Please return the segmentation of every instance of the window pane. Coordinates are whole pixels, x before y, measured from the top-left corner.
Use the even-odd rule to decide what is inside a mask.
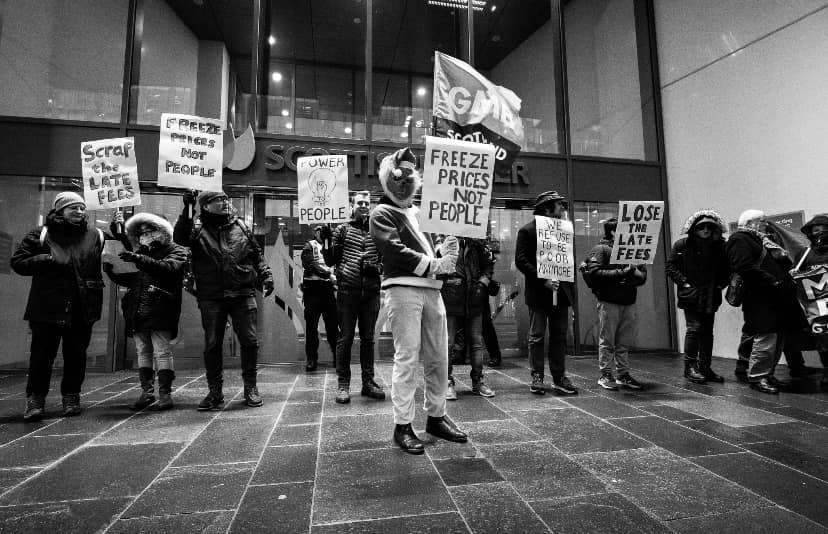
[[[651,82],[641,83],[642,74],[649,76],[650,70],[646,30],[645,3],[631,0],[573,0],[564,5],[564,15],[568,88],[569,92],[572,154],[653,160],[657,159],[654,117],[654,104],[651,97],[642,97],[642,88],[648,96],[651,91]]]
[[[120,122],[128,8],[129,0],[6,0],[0,4],[0,115],[102,122]]]
[[[269,34],[263,37],[267,42],[263,64],[266,69],[267,84],[263,84],[261,103],[266,109],[266,124],[262,125],[268,132],[295,135],[348,139],[365,137],[364,59],[366,4],[360,0],[311,0],[300,2],[289,0],[269,0],[268,5]]]
[[[159,125],[161,113],[183,113],[229,121],[237,127],[246,127],[249,109],[247,104],[251,83],[251,57],[255,36],[253,14],[253,0],[205,0],[195,3],[190,0],[145,0],[142,4],[143,32],[135,37],[141,43],[140,58],[133,70],[138,79],[131,89],[130,121],[140,124]],[[239,121],[234,114],[243,115]]]
[[[561,81],[558,11],[559,0],[526,0],[521,2],[486,2],[484,7],[474,3],[475,66],[494,83],[510,89],[522,99],[520,115],[525,133],[525,142],[520,149],[531,152],[558,153],[563,151],[563,133],[561,129],[563,121],[557,119],[562,113],[561,97],[556,93]]]
[[[392,141],[408,143],[410,126],[413,118],[409,104],[410,90],[408,84],[409,80],[408,76],[400,75],[381,74],[375,72],[373,77],[372,128],[373,140]]]

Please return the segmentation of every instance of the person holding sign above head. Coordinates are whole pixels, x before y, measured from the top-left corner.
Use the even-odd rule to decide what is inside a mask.
[[[321,316],[324,321],[328,343],[335,360],[338,335],[337,314],[337,306],[334,284],[336,280],[333,270],[327,264],[326,256],[331,257],[331,228],[326,225],[317,225],[314,229],[314,238],[306,242],[301,253],[301,258],[303,269],[303,280],[302,285],[306,333],[305,336],[306,368],[307,373],[317,369],[319,341],[318,324]]]
[[[589,285],[597,300],[597,308],[599,320],[599,347],[598,362],[601,375],[597,383],[604,389],[615,390],[622,386],[638,390],[643,389],[642,385],[630,375],[628,354],[629,348],[634,341],[637,327],[637,319],[635,307],[637,288],[646,282],[647,274],[645,265],[624,265],[611,263],[612,250],[619,219],[613,217],[604,222],[604,238],[590,252],[586,261],[586,271],[590,280]],[[618,375],[617,379],[613,377],[612,369],[613,361]]]
[[[442,282],[435,276],[454,273],[458,255],[457,239],[450,236],[442,246],[442,257],[436,258],[430,237],[419,229],[418,210],[412,203],[415,194],[422,184],[421,177],[416,168],[417,160],[410,148],[403,148],[382,159],[378,175],[385,194],[370,216],[370,231],[378,250],[382,256],[383,274],[382,286],[385,290],[385,302],[394,344],[394,366],[392,374],[392,395],[395,427],[393,437],[398,446],[409,454],[424,454],[424,445],[412,429],[415,412],[414,398],[417,386],[415,373],[421,356],[423,361],[425,408],[427,415],[426,431],[436,437],[455,442],[467,442],[467,436],[446,417],[446,392],[448,381],[448,343],[445,307],[440,292]]]
[[[528,342],[532,381],[530,388],[531,394],[544,395],[544,343],[548,327],[549,333],[549,343],[547,351],[550,371],[553,379],[552,390],[559,394],[566,395],[574,395],[578,392],[565,373],[565,349],[570,307],[573,302],[573,284],[570,282],[539,278],[537,257],[538,243],[537,221],[534,217],[531,222],[522,227],[518,232],[515,251],[515,265],[525,276],[525,301],[529,309],[529,329]],[[547,191],[537,197],[534,207],[533,215],[557,219],[565,219],[568,204],[564,196],[555,191]]]
[[[101,317],[104,284],[101,269],[101,256],[104,245],[104,234],[99,230],[89,227],[85,200],[75,192],[61,192],[55,198],[52,210],[47,214],[45,225],[29,232],[22,240],[10,259],[11,268],[18,274],[33,277],[24,317],[29,322],[32,336],[28,375],[26,388],[27,402],[23,420],[29,422],[40,421],[43,416],[46,396],[49,390],[52,368],[58,348],[62,344],[64,365],[61,386],[63,416],[75,416],[81,414],[80,393],[85,376],[87,356],[86,352],[90,342],[93,324]]]
[[[694,383],[723,382],[723,378],[711,369],[713,345],[713,333],[715,314],[722,302],[722,291],[728,284],[730,273],[722,235],[727,230],[719,214],[712,210],[700,210],[689,216],[681,232],[687,235],[674,243],[665,267],[666,273],[677,286],[677,306],[685,311],[686,329],[684,344],[684,376]]]
[[[234,215],[229,197],[223,192],[203,191],[196,198],[201,211],[198,221],[193,221],[191,206],[196,203],[195,191],[184,194],[184,209],[174,228],[175,243],[190,247],[192,268],[205,337],[204,359],[209,392],[197,407],[199,411],[219,410],[224,407],[223,386],[223,360],[222,349],[226,324],[229,316],[240,343],[244,401],[247,406],[258,407],[264,404],[257,390],[257,363],[259,342],[257,336],[257,305],[254,295],[255,290],[263,291],[267,297],[274,291],[273,278],[261,247],[243,222]]]
[[[796,271],[802,273],[822,268],[822,272],[818,283],[810,285],[810,294],[807,289],[804,296],[812,302],[820,300],[823,302],[816,304],[817,313],[822,312],[820,316],[812,322],[811,329],[814,334],[819,336],[821,342],[816,345],[823,369],[820,385],[823,390],[828,390],[828,327],[825,326],[828,313],[828,295],[825,291],[825,284],[820,282],[828,277],[828,215],[817,215],[803,225],[801,229],[810,242],[810,246],[797,258]],[[822,288],[821,294],[817,288]]]

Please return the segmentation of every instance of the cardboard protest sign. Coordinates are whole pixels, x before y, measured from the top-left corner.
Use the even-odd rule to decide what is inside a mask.
[[[102,262],[112,264],[114,273],[119,274],[137,272],[138,270],[135,264],[131,262],[126,262],[119,258],[119,254],[125,250],[125,249],[122,243],[116,240],[106,240],[104,243],[104,249],[101,256]]]
[[[348,168],[346,155],[320,155],[297,158],[297,185],[299,205],[300,224],[335,223],[347,222],[350,218],[348,192]]]
[[[828,268],[824,265],[818,265],[808,271],[804,272],[792,271],[791,275],[795,283],[798,299],[810,326],[810,330],[819,351],[828,351]]]
[[[158,185],[177,188],[193,189],[201,191],[222,191],[223,145],[222,122],[216,119],[185,115],[165,113],[161,115],[158,170]]]
[[[657,249],[659,236],[664,214],[664,201],[619,201],[618,223],[610,263],[617,264],[629,264],[634,265],[653,264]]]
[[[543,216],[535,215],[537,242],[537,248],[536,263],[538,278],[572,282],[575,281],[574,251],[573,247],[574,241],[574,229],[571,221]]]
[[[81,143],[81,156],[84,198],[88,209],[93,210],[139,205],[141,201],[140,197],[134,137],[90,141]]]
[[[493,182],[495,159],[495,147],[491,145],[427,136],[424,163],[420,226],[423,231],[475,238],[484,238],[486,234]]]

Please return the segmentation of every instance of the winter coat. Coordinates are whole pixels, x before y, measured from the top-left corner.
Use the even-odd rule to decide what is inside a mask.
[[[798,305],[795,298],[795,289],[788,272],[792,265],[789,257],[780,249],[768,250],[760,264],[758,264],[764,246],[762,240],[752,232],[740,230],[732,234],[725,245],[731,271],[739,274],[744,280],[742,309],[744,320],[743,332],[752,335],[782,332],[798,325],[789,324],[801,318],[801,313],[796,312]]]
[[[353,220],[338,226],[333,233],[333,255],[332,262],[336,269],[337,286],[341,290],[352,290],[374,292],[380,292],[380,276],[382,272],[381,258],[370,232],[368,218],[365,218],[363,223]]]
[[[603,239],[590,252],[586,261],[592,284],[591,290],[599,301],[622,305],[631,305],[635,303],[637,295],[637,287],[643,285],[646,281],[647,275],[646,271],[638,268],[628,272],[626,265],[610,263],[612,252],[613,240]]]
[[[272,280],[272,274],[267,264],[261,247],[241,220],[234,216],[228,217],[215,216],[207,213],[202,213],[200,222],[196,224],[187,216],[181,215],[176,223],[174,231],[174,241],[183,246],[189,246],[191,251],[191,266],[196,284],[197,300],[215,300],[254,295],[255,290],[262,288],[266,281]]]
[[[493,263],[490,255],[482,243],[478,240],[466,238],[459,238],[459,249],[455,272],[451,275],[440,275],[443,282],[441,290],[447,315],[474,317],[482,314],[488,294],[486,286],[492,278],[493,270]]]
[[[21,241],[10,260],[11,266],[16,273],[25,276],[33,276],[24,318],[28,321],[69,325],[72,320],[81,320],[90,325],[101,318],[104,285],[101,269],[101,259],[104,237],[102,232],[94,228],[73,226],[53,211],[47,215],[45,226],[31,231]]]
[[[122,307],[127,335],[144,331],[170,331],[173,338],[177,337],[182,298],[182,281],[184,264],[187,260],[187,252],[185,248],[174,243],[172,239],[173,229],[170,223],[161,217],[147,213],[138,213],[126,221],[125,226],[126,238],[135,252],[140,255],[134,263],[139,272],[118,274],[108,271],[108,275],[116,284],[129,288],[122,300]],[[139,244],[139,232],[142,225],[153,226],[161,235],[161,239],[152,242],[149,246]]]
[[[705,313],[716,313],[722,302],[722,289],[728,285],[730,275],[724,240],[711,238],[707,244],[697,238],[695,234],[695,226],[701,219],[708,223],[712,217],[722,228],[723,224],[716,213],[703,210],[692,215],[682,232],[688,234],[675,242],[665,266],[666,273],[677,286],[677,303],[679,308]],[[687,283],[691,287],[684,287]]]
[[[517,268],[525,276],[525,302],[527,306],[547,309],[551,309],[553,305],[553,291],[545,286],[545,279],[538,278],[536,261],[537,249],[537,234],[535,218],[518,231],[515,248],[515,264]],[[561,281],[559,286],[557,306],[570,306],[574,301],[574,283]]]

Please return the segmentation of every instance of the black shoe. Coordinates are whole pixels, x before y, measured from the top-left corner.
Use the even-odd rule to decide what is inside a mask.
[[[81,414],[80,396],[77,392],[73,394],[69,394],[63,395],[62,399],[63,409],[62,416],[67,417],[76,416]]]
[[[805,365],[794,367],[789,367],[789,373],[792,378],[802,378],[822,373],[823,372],[819,369]]]
[[[25,411],[23,417],[24,422],[36,422],[42,420],[44,414],[45,398],[43,397],[32,395],[27,398],[26,410]]]
[[[395,443],[405,452],[418,455],[424,453],[424,444],[415,434],[410,423],[403,425],[395,425],[395,428],[393,436]]]
[[[386,398],[386,394],[383,388],[376,383],[372,378],[368,380],[363,382],[361,393],[362,396],[366,396],[372,399],[380,400],[384,400]]]
[[[696,364],[692,363],[685,363],[684,373],[684,377],[691,381],[695,383],[702,384],[706,383],[706,379],[704,375],[698,369]]]
[[[318,364],[316,360],[310,360],[306,362],[305,371],[308,372],[312,372],[316,370]]]
[[[761,392],[769,394],[778,394],[779,392],[778,388],[776,387],[766,377],[754,382],[750,382],[750,387]]]
[[[532,377],[532,382],[530,386],[530,393],[538,395],[544,395],[546,391],[545,390],[543,382],[544,378],[542,375],[533,372]]]
[[[445,417],[433,417],[429,416],[426,425],[426,431],[433,436],[457,443],[466,443],[468,438],[467,434],[459,430],[450,420]]]
[[[601,377],[597,381],[598,385],[605,389],[614,391],[618,391],[618,386],[615,379],[611,373],[603,373]]]
[[[771,375],[766,378],[770,384],[779,389],[784,389],[789,388],[791,384],[789,382],[780,380],[775,377],[775,376]]]
[[[626,374],[619,375],[616,381],[617,386],[621,386],[636,390],[641,390],[645,387],[632,377],[629,373],[624,373]]]
[[[220,410],[224,408],[224,400],[222,392],[216,389],[211,389],[209,393],[205,397],[199,404],[197,408],[198,411],[205,411]]]
[[[346,404],[350,402],[349,385],[347,384],[339,384],[338,386],[337,393],[335,398],[335,402],[339,404]]]
[[[553,378],[552,390],[558,394],[569,395],[578,395],[578,390],[574,386],[568,377],[564,376],[559,378]]]
[[[250,407],[260,407],[263,405],[263,401],[258,391],[257,386],[253,385],[254,386],[245,386],[243,395],[245,404]]]
[[[734,374],[739,382],[749,382],[747,370],[746,369],[736,368],[735,372],[734,370]]]
[[[716,373],[708,366],[700,367],[699,371],[705,379],[705,380],[709,382],[722,383],[725,381],[724,377]]]
[[[488,364],[489,367],[493,368],[500,367],[502,364],[502,359],[499,355],[498,357],[490,357]]]

